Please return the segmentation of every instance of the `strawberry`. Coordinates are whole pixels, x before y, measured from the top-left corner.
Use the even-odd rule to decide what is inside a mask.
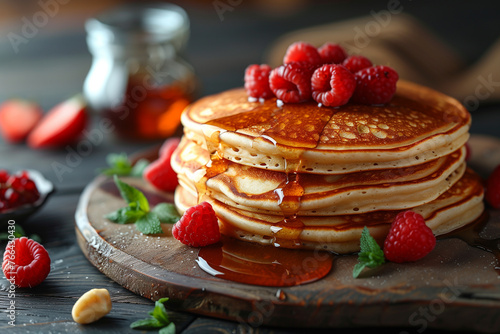
[[[493,171],[490,175],[487,180],[486,186],[485,197],[486,201],[495,209],[500,209],[500,165],[498,165]]]
[[[398,214],[392,224],[389,232],[384,243],[384,254],[387,260],[398,263],[410,262],[418,260],[426,256],[435,247],[436,239],[431,229],[426,225],[423,217],[414,211],[408,210]]]
[[[54,107],[45,115],[37,126],[33,130],[27,138],[28,145],[33,148],[62,147],[77,141],[85,128],[87,121],[86,102],[78,95],[63,102]]]
[[[0,106],[0,131],[5,139],[11,143],[15,143],[23,141],[40,120],[42,118],[43,112],[40,106],[36,103],[19,99],[13,99],[3,102]]]
[[[203,202],[188,209],[177,223],[175,223],[172,229],[172,235],[184,244],[194,247],[203,247],[218,242],[220,239],[220,234],[217,217],[211,205],[207,202]]]
[[[179,144],[181,138],[171,138],[166,140],[159,151],[159,158],[147,166],[144,171],[143,174],[144,179],[158,189],[164,191],[174,191],[178,184],[177,175],[173,169],[170,162],[172,154]]]
[[[4,254],[2,267],[5,277],[10,281],[19,287],[33,287],[43,282],[50,272],[50,265],[51,261],[48,253],[42,245],[35,241],[24,237],[13,239],[8,243]]]

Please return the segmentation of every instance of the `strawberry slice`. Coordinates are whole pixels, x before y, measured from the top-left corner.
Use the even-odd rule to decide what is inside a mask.
[[[166,140],[160,149],[159,154],[159,158],[147,166],[143,173],[144,179],[158,189],[164,191],[174,191],[178,184],[177,175],[173,169],[170,162],[172,154],[179,144],[181,138],[171,138]]]
[[[74,143],[80,136],[85,128],[87,122],[86,103],[79,94],[55,106],[43,117],[41,121],[33,130],[27,138],[28,145],[33,148],[60,147]]]
[[[43,112],[40,106],[36,103],[19,99],[13,99],[3,102],[0,106],[0,131],[5,139],[9,142],[14,143],[20,142],[24,140],[39,121],[42,118]]]

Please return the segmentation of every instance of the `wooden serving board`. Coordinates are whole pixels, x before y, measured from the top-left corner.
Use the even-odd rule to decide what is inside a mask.
[[[76,212],[76,232],[79,245],[89,261],[103,273],[132,292],[153,300],[169,296],[168,308],[232,320],[254,327],[264,325],[287,327],[339,327],[382,326],[413,327],[420,332],[427,328],[489,332],[500,331],[500,271],[495,270],[499,262],[494,254],[471,246],[458,238],[440,239],[430,255],[416,263],[402,264],[387,263],[358,279],[352,279],[352,270],[358,259],[353,255],[335,257],[331,271],[326,277],[312,283],[289,287],[266,287],[232,282],[211,275],[200,269],[196,262],[199,249],[183,245],[171,236],[169,225],[163,225],[164,235],[144,236],[136,230],[134,225],[115,224],[104,219],[103,215],[126,205],[119,196],[111,178],[98,177],[84,190]],[[485,137],[473,137],[470,141],[473,153],[470,165],[481,173],[487,173],[500,162],[500,140]],[[173,194],[157,192],[140,178],[123,178],[123,180],[142,189],[151,201],[173,201]],[[489,217],[480,237],[487,239],[500,238],[500,211],[488,209]]]

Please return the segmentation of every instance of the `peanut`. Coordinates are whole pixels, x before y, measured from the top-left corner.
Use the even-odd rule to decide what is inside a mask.
[[[72,316],[74,321],[80,324],[87,324],[96,321],[104,316],[110,312],[112,307],[109,293],[107,289],[92,289],[82,295],[76,302],[73,307],[72,312]]]

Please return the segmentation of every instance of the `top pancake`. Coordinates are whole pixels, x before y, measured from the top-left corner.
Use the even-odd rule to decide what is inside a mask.
[[[312,102],[293,104],[281,104],[275,98],[262,101],[250,102],[244,89],[235,89],[201,99],[186,109],[181,117],[186,137],[198,143],[213,153],[217,151],[220,157],[245,165],[287,172],[331,174],[377,169],[411,166],[441,157],[458,149],[467,141],[470,122],[470,115],[457,100],[430,89],[400,80],[396,94],[389,104],[378,106],[367,106],[350,103],[338,108],[321,107]]]

